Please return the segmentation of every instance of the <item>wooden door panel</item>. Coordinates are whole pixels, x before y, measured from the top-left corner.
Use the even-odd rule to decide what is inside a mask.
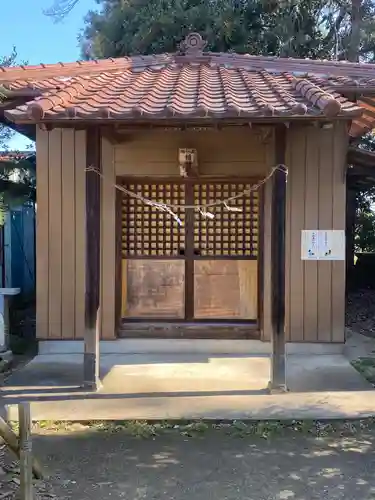
[[[184,260],[176,260],[132,259],[124,262],[127,267],[126,272],[126,300],[123,309],[123,316],[130,318],[149,318],[184,319]]]
[[[258,281],[257,262],[258,255],[259,209],[258,191],[251,191],[252,181],[203,181],[198,182],[173,180],[132,180],[123,184],[128,191],[137,195],[123,194],[121,212],[122,303],[122,317],[152,319],[198,319],[257,320]],[[172,214],[153,205],[149,200],[170,205],[195,205],[197,210],[185,210],[181,207],[174,207],[173,212],[180,222]],[[205,208],[199,207],[230,199],[226,205],[217,205]],[[204,215],[205,211],[211,212],[213,219]]]
[[[223,319],[246,320],[256,320],[258,308],[257,306],[258,294],[258,277],[257,262],[253,260],[196,260],[194,264],[195,269],[194,278],[195,289],[194,292],[194,306],[196,319]]]

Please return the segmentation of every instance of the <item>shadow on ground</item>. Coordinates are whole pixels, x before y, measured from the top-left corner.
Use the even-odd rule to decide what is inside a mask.
[[[55,434],[50,431],[34,438],[36,452],[54,477],[55,491],[59,499],[69,500],[78,498],[82,500],[151,499],[199,500],[216,499],[243,500],[304,499],[366,499],[375,498],[375,479],[373,472],[375,464],[374,445],[374,434],[370,431],[359,431],[356,435],[316,437],[291,432],[269,439],[253,436],[230,435],[211,429],[192,438],[180,434],[176,431],[147,439],[133,438],[120,431],[115,433],[91,431]]]

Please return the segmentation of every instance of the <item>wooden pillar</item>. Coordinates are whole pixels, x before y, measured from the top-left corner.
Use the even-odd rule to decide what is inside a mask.
[[[101,198],[101,180],[98,174],[93,171],[86,171],[86,279],[85,302],[85,322],[84,345],[84,387],[89,390],[96,391],[100,388],[99,369],[99,363],[100,359],[99,352],[100,330],[101,325],[100,318],[100,230],[101,208],[100,200]],[[94,167],[96,170],[101,171],[101,156],[100,151],[101,139],[98,127],[88,127],[86,134],[86,142],[87,148],[86,153],[87,167]]]
[[[34,497],[33,492],[33,467],[32,452],[31,429],[31,420],[30,403],[26,402],[18,404],[19,420],[19,432],[20,454],[20,500],[33,500]]]
[[[194,303],[195,302],[194,295],[195,291],[194,280],[194,210],[189,208],[185,210],[185,276],[184,280],[185,288],[185,320],[190,321],[194,321],[194,312],[195,308]],[[185,197],[187,205],[194,205],[194,186],[192,182],[187,181],[185,185]]]
[[[14,432],[6,421],[0,416],[0,441],[4,441],[8,449],[20,460],[20,441],[18,436]],[[34,458],[32,462],[32,468],[35,479],[43,479],[44,475],[40,464]],[[19,418],[20,423],[21,421],[20,412],[22,412],[18,406]]]
[[[271,379],[269,385],[270,392],[279,391],[283,392],[286,391],[285,335],[285,224],[286,202],[286,171],[281,169],[276,170],[273,179],[272,206],[271,239],[271,287],[272,291],[271,318],[272,329],[271,334],[272,353],[271,356]],[[275,134],[275,160],[277,165],[284,166],[285,162],[286,138],[286,130],[284,126],[276,127]]]
[[[346,209],[346,292],[348,292],[352,284],[353,279],[354,259],[354,240],[355,232],[356,210],[356,197],[357,193],[354,187],[347,186]]]

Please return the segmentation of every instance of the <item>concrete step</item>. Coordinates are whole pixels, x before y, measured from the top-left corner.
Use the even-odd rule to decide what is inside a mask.
[[[156,338],[143,339],[128,338],[100,342],[100,354],[200,354],[259,355],[266,355],[271,353],[271,343],[258,340],[250,339],[169,339]],[[310,343],[286,343],[286,350],[288,354],[307,354],[316,355],[325,354],[329,355],[342,353],[344,348],[344,344]],[[39,342],[39,354],[82,354],[84,351],[84,345],[83,341],[69,341],[49,340]]]
[[[288,393],[269,395],[267,390],[271,366],[269,356],[167,355],[102,355],[100,362],[100,374],[102,389],[97,393],[87,393],[80,388],[83,378],[83,355],[38,355],[28,365],[14,372],[0,389],[0,400],[7,406],[26,400],[31,402],[33,418],[39,420],[53,420],[182,419],[205,418],[209,419],[274,418],[345,418],[373,414],[375,406],[375,392],[370,384],[366,382],[343,355],[323,356],[310,356],[292,355],[287,357],[286,369]],[[13,406],[9,409],[12,420],[15,416]]]
[[[62,401],[40,402],[31,402],[31,408],[33,421],[44,420],[75,421],[110,420],[149,420],[184,419],[241,420],[250,419],[254,420],[333,419],[365,418],[373,416],[375,404],[375,392],[348,392],[291,393],[278,395],[236,395],[206,396],[145,397],[139,398],[130,396],[120,399],[111,397],[100,399],[73,399]],[[17,405],[6,406],[9,420],[18,420]]]
[[[186,339],[260,339],[260,332],[256,323],[243,322],[231,323],[158,323],[130,322],[124,320],[118,333],[120,338],[139,338]]]

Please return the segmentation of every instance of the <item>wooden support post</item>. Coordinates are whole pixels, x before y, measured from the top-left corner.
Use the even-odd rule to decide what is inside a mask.
[[[269,385],[270,392],[286,392],[285,330],[285,225],[286,203],[286,171],[280,170],[275,171],[273,179],[272,208],[271,251],[272,311],[272,326],[271,341],[272,345],[271,366],[271,379]],[[285,165],[286,131],[285,127],[277,127],[275,134],[275,154],[276,164],[281,165]]]
[[[86,171],[86,278],[85,311],[84,356],[84,386],[86,390],[96,391],[100,389],[99,368],[99,347],[101,323],[100,318],[100,239],[101,233],[100,228],[101,220],[101,179],[95,171]],[[86,155],[88,168],[92,167],[101,172],[101,139],[99,127],[89,127],[86,132],[87,136],[86,140],[87,148]]]
[[[186,209],[185,214],[185,277],[184,281],[185,285],[185,320],[190,321],[194,321],[194,294],[195,290],[194,279],[194,209]],[[194,184],[188,180],[185,185],[185,197],[187,205],[194,205]]]
[[[347,294],[353,284],[354,272],[353,274],[354,266],[354,241],[355,231],[356,213],[357,203],[356,198],[357,192],[353,187],[347,186],[346,197],[346,292]]]
[[[9,450],[20,460],[20,448],[19,439],[17,435],[13,431],[4,419],[0,417],[0,440],[2,439]],[[33,474],[36,479],[43,479],[43,473],[41,465],[37,462],[35,458],[33,460]]]
[[[18,403],[19,423],[20,457],[20,500],[33,500],[33,494],[32,451],[31,428],[31,420],[30,403]]]

